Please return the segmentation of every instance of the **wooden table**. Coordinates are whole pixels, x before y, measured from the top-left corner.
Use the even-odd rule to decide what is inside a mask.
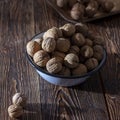
[[[107,60],[105,66],[94,76],[83,84],[73,87],[62,87],[53,85],[47,82],[41,78],[31,66],[28,62],[26,57],[25,52],[26,43],[30,40],[32,36],[53,26],[60,26],[66,23],[55,11],[48,6],[45,0],[1,0],[0,3],[0,120],[13,120],[8,117],[7,108],[11,103],[12,95],[16,92],[22,92],[26,95],[28,99],[28,103],[24,115],[19,120],[120,120],[120,15],[118,15],[94,22],[88,24],[91,30],[95,31],[100,35],[104,37],[106,43],[105,45],[107,52]]]

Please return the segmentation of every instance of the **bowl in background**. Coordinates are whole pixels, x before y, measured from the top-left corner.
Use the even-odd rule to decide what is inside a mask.
[[[99,64],[95,69],[91,71],[86,73],[85,75],[79,76],[65,76],[54,74],[49,73],[35,64],[32,58],[33,57],[30,57],[27,53],[26,51],[26,55],[30,64],[32,65],[37,72],[42,78],[50,83],[55,84],[53,85],[68,86],[74,86],[84,82],[85,81],[90,77],[100,70],[100,69],[104,64],[106,60],[107,54],[105,49],[104,48],[104,53],[103,58]],[[41,38],[42,37],[44,33],[40,33],[36,35],[30,40],[33,40],[37,38]]]

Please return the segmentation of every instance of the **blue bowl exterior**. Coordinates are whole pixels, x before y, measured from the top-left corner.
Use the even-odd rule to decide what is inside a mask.
[[[42,78],[50,83],[55,84],[53,85],[68,86],[72,86],[77,85],[83,82],[88,78],[100,70],[100,69],[104,64],[106,60],[107,54],[104,48],[104,53],[103,58],[98,66],[93,70],[82,76],[63,76],[52,74],[49,73],[45,71],[34,63],[32,59],[27,53],[26,51],[26,53],[28,60],[32,66],[33,67],[34,67],[37,72]],[[37,38],[40,38],[43,34],[44,33],[39,33],[39,34],[34,36],[32,39],[33,40]]]
[[[38,73],[42,78],[50,83],[55,84],[53,85],[67,86],[73,86],[79,84],[83,82],[88,78],[91,76],[86,76],[82,78],[78,78],[74,79],[75,78],[71,79],[67,78],[63,78],[52,76],[51,76],[40,71],[36,69],[36,70]]]

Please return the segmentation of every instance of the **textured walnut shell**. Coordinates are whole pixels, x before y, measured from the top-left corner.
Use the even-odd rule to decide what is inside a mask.
[[[73,53],[78,55],[80,52],[80,50],[78,46],[74,45],[70,47],[69,52],[69,53]]]
[[[48,39],[44,39],[42,43],[42,48],[44,51],[49,52],[49,53],[54,51],[56,47],[56,42],[54,38],[46,38]]]
[[[56,42],[56,49],[61,52],[67,52],[69,50],[70,46],[70,41],[68,39],[64,38],[59,38]]]
[[[74,4],[72,8],[70,13],[71,17],[75,20],[82,19],[84,15],[85,8],[84,5],[80,4],[81,3],[78,3]]]
[[[56,0],[56,3],[58,7],[62,8],[67,6],[68,2],[68,0]]]
[[[97,1],[93,0],[91,0],[85,9],[86,11],[87,16],[89,17],[93,17],[93,16],[97,11],[99,5],[98,5]]]
[[[15,105],[10,105],[8,108],[8,113],[11,118],[16,118],[20,117],[23,113],[23,108],[21,106]]]
[[[12,100],[13,104],[14,104],[24,107],[26,104],[27,98],[23,95],[25,94],[20,93],[16,93],[12,98]]]
[[[71,73],[70,69],[64,66],[63,65],[62,70],[57,74],[65,76],[70,76],[71,74]]]
[[[52,58],[47,62],[46,67],[47,71],[50,73],[57,73],[61,71],[62,69],[62,65],[60,60],[56,57]]]
[[[93,49],[89,46],[86,45],[82,47],[81,50],[81,55],[85,57],[85,58],[89,58],[93,56]]]
[[[87,67],[83,64],[79,64],[77,67],[72,70],[72,75],[85,75],[87,72]]]
[[[57,38],[62,37],[62,32],[59,28],[53,27],[52,28],[46,31],[43,36],[43,39],[46,39],[50,37],[50,38],[59,39]]]
[[[34,62],[39,66],[41,67],[45,67],[46,65],[46,64],[50,58],[49,54],[45,51],[43,50],[39,50],[41,51],[36,52],[33,57]]]
[[[113,9],[114,5],[115,4],[111,1],[105,0],[107,1],[103,0],[105,1],[101,1],[99,0],[100,3],[104,11],[109,12]]]
[[[36,41],[38,44],[39,42],[39,44],[42,50],[42,44],[43,38],[37,38],[33,40]]]
[[[103,45],[104,47],[105,42],[103,38],[100,36],[95,36],[93,40],[93,42],[96,46],[96,44],[101,45]]]
[[[52,57],[58,57],[58,58],[62,63],[66,55],[65,54],[65,53],[57,51],[55,51],[52,53]]]
[[[73,35],[75,32],[75,26],[69,23],[67,24],[66,24],[63,26],[59,28],[61,29],[63,34],[65,37],[69,37]]]
[[[98,61],[102,60],[103,56],[104,51],[103,53],[103,47],[99,45],[95,45],[93,48],[94,53],[93,57],[97,59]]]
[[[70,8],[71,7],[78,1],[76,0],[68,0],[68,4]]]
[[[87,25],[81,23],[77,23],[76,25],[75,23],[75,28],[77,33],[81,33],[85,36],[89,34],[88,33],[89,27],[88,29]]]
[[[32,58],[34,54],[42,48],[40,47],[39,43],[35,42],[37,41],[31,40],[33,41],[29,41],[26,46],[27,53],[28,53]]]
[[[77,55],[72,53],[70,53],[66,55],[64,59],[64,64],[69,68],[73,68],[77,67],[79,63],[79,59]]]
[[[75,45],[79,46],[83,46],[85,44],[85,40],[84,36],[80,33],[77,33],[73,35],[72,39],[72,43]]]
[[[88,70],[92,70],[98,66],[98,62],[97,59],[93,58],[89,58],[85,63],[86,67],[87,65]]]
[[[86,38],[85,43],[85,45],[91,46],[92,48],[93,44],[93,41],[88,38]]]

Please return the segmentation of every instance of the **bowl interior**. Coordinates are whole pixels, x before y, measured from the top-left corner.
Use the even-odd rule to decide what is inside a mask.
[[[92,75],[100,69],[104,64],[106,60],[107,54],[105,49],[103,47],[104,55],[103,53],[103,58],[97,67],[91,71],[86,73],[85,75],[79,76],[80,75],[76,76],[78,75],[74,76],[65,76],[54,74],[52,74],[43,69],[34,63],[34,62],[31,56],[28,55],[26,51],[26,54],[27,58],[31,65],[36,69],[41,72],[54,77],[63,78],[71,79],[78,78],[82,78],[87,76],[91,76]],[[40,33],[34,36],[34,38],[33,36],[31,40],[33,40],[37,38],[41,38],[43,36],[44,32],[43,32],[41,33]]]

